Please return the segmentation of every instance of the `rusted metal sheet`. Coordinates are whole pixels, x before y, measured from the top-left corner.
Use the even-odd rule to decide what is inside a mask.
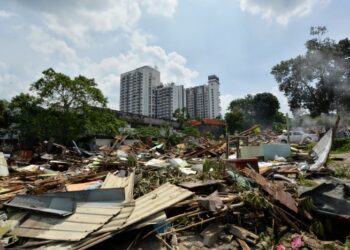
[[[297,207],[296,202],[290,193],[286,192],[282,189],[278,189],[272,182],[266,180],[264,177],[253,170],[249,168],[245,168],[240,171],[244,174],[244,175],[250,178],[251,178],[276,200],[287,207],[293,211],[297,213],[298,212],[298,208]]]

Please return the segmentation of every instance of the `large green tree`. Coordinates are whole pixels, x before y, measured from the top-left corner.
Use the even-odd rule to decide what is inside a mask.
[[[259,124],[265,127],[271,127],[274,122],[279,122],[280,114],[278,111],[280,107],[278,99],[273,94],[269,93],[259,93],[255,95],[247,95],[246,97],[233,100],[230,104],[228,110],[229,111],[225,116],[226,123],[228,127],[228,131],[232,133],[232,132],[243,129],[248,128],[255,124]]]
[[[270,126],[274,121],[278,113],[278,111],[280,107],[279,101],[278,101],[277,97],[270,93],[259,93],[254,96],[252,105],[253,107],[254,113],[253,120],[263,125],[264,126]]]
[[[13,120],[22,137],[27,138],[48,139],[50,136],[63,143],[68,143],[73,139],[77,139],[83,136],[101,134],[115,135],[119,126],[124,123],[115,118],[114,113],[106,107],[107,100],[98,88],[94,79],[90,79],[83,76],[72,78],[64,74],[56,72],[52,69],[48,69],[43,72],[43,76],[31,85],[30,89],[34,95],[25,94],[21,94],[13,98],[10,104],[10,108]]]
[[[279,89],[284,93],[289,102],[290,108],[294,111],[301,109],[307,109],[312,116],[317,116],[323,113],[328,113],[334,111],[350,111],[350,41],[346,38],[337,42],[323,35],[327,32],[325,27],[311,27],[310,35],[313,37],[306,42],[306,53],[285,61],[281,61],[280,63],[273,67],[271,72],[279,85]]]

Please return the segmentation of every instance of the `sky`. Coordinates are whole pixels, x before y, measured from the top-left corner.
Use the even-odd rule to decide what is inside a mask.
[[[110,108],[119,109],[119,78],[121,73],[146,65],[157,67],[161,73],[162,83],[174,82],[179,85],[192,86],[206,84],[208,75],[215,74],[220,78],[221,106],[224,114],[231,100],[250,94],[270,92],[276,95],[281,103],[281,112],[288,112],[288,104],[282,93],[278,91],[278,86],[270,72],[272,67],[280,62],[294,57],[305,52],[305,41],[310,38],[309,31],[311,26],[325,25],[328,30],[327,36],[337,40],[350,36],[350,17],[348,13],[350,1],[346,0],[97,0],[0,0],[0,99],[10,99],[21,92],[29,92],[29,85],[39,79],[45,69],[50,68],[71,76],[83,75],[95,79],[99,87],[108,98]]]

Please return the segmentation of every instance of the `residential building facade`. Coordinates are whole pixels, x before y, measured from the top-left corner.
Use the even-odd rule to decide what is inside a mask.
[[[166,119],[169,120],[173,119],[173,114],[176,109],[185,107],[186,93],[183,85],[176,86],[173,82],[172,84],[157,86],[159,87],[154,88],[154,92],[153,96],[154,98],[153,102],[154,112],[156,118]]]
[[[220,116],[221,109],[220,106],[219,78],[215,75],[209,75],[208,78],[208,85],[202,85],[186,89],[186,106],[189,114],[191,118],[201,118],[199,119],[207,118],[214,119]]]
[[[144,66],[134,70],[121,74],[120,81],[120,111],[149,116],[154,116],[153,109],[153,88],[161,85],[160,78],[160,72],[157,70],[148,66]]]
[[[220,106],[219,78],[215,75],[208,76],[208,84],[184,89],[183,85],[175,85],[174,83],[163,85],[160,80],[160,72],[157,70],[148,66],[143,67],[121,74],[120,83],[120,111],[136,114],[165,119],[173,119],[173,114],[176,109],[186,107],[191,118],[207,118],[214,119],[220,116],[221,111]]]

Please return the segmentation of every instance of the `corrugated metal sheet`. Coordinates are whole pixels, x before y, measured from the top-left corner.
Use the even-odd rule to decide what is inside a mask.
[[[133,199],[133,193],[134,185],[135,173],[133,172],[127,177],[123,177],[115,176],[109,172],[105,179],[103,183],[101,188],[103,189],[110,188],[124,188],[125,194],[125,201],[128,202],[132,201]]]
[[[146,219],[153,219],[152,215],[154,215],[193,195],[193,193],[187,190],[176,186],[169,183],[167,183],[153,191],[135,200],[135,208],[131,211],[131,207],[127,208],[122,212],[115,217],[108,223],[85,240],[74,245],[74,249],[86,249],[95,245],[111,237],[120,231],[123,230],[132,225],[136,225],[137,222],[145,223]],[[130,216],[126,214],[131,212],[132,212]]]
[[[68,217],[62,218],[47,215],[35,214],[31,215],[28,219],[12,232],[12,234],[17,236],[51,240],[78,241],[84,238],[94,231],[100,228],[114,216],[120,213],[123,206],[121,202],[124,201],[124,188],[110,188],[112,189],[92,190],[56,193],[48,193],[44,195],[47,197],[70,197],[77,201],[76,206],[76,210],[74,214]]]
[[[135,208],[126,223],[123,227],[126,227],[136,223],[167,208],[172,206],[177,203],[193,195],[193,192],[187,190],[171,184],[170,183],[166,183],[155,190],[135,200]]]
[[[52,240],[74,241],[78,241],[83,239],[91,233],[101,227],[114,216],[121,212],[122,207],[117,205],[101,206],[97,203],[77,203],[76,213],[66,218],[61,218],[50,216],[32,215],[23,223],[17,228],[12,231],[12,235],[24,237]]]
[[[3,204],[6,206],[25,209],[37,211],[54,214],[62,216],[66,216],[71,215],[74,211],[75,207],[75,203],[72,198],[49,197],[44,196],[24,195],[17,195],[14,199]]]
[[[137,225],[138,222],[144,223],[148,218],[153,219],[152,215],[154,215],[193,195],[194,193],[169,183],[168,182],[155,190],[135,200],[135,209],[133,206],[133,202],[123,204],[123,207],[118,215],[113,217],[111,221],[107,223],[101,228],[93,233],[87,238],[77,243],[69,244],[53,243],[52,247],[56,246],[60,249],[86,249],[106,240],[122,230],[123,230],[132,225]]]

